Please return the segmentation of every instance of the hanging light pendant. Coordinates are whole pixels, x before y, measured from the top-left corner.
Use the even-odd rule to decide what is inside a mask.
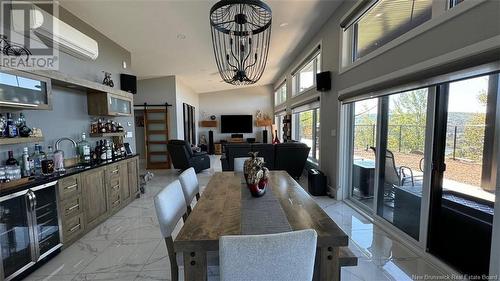
[[[210,18],[212,39],[215,57],[219,72],[223,80],[228,83],[235,85],[244,85],[256,83],[261,77],[265,68],[268,54],[271,30],[272,14],[270,7],[260,0],[221,0],[212,7],[210,13]]]

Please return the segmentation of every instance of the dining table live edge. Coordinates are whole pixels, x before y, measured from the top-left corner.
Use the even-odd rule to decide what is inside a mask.
[[[207,252],[219,252],[219,237],[227,235],[242,235],[242,189],[246,188],[242,173],[236,172],[217,172],[212,177],[199,200],[183,226],[174,241],[174,249],[176,253],[183,253],[184,265],[184,281],[207,281]],[[339,251],[340,247],[348,246],[349,239],[347,235],[323,210],[299,184],[285,171],[270,171],[267,192],[272,192],[272,196],[276,197],[292,230],[314,229],[317,234],[317,247],[313,281],[336,281],[340,279]],[[259,234],[269,234],[264,232]]]

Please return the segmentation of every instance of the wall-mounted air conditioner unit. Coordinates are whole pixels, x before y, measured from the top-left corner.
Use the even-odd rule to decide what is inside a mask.
[[[40,37],[44,43],[48,43],[55,48],[59,48],[60,51],[82,59],[90,59],[95,60],[98,56],[98,43],[93,39],[55,17],[43,10],[33,5],[33,9],[30,10],[30,14],[29,29],[34,32],[34,34]],[[12,16],[14,31],[21,33],[25,31],[27,27],[25,27],[25,15],[13,13]]]

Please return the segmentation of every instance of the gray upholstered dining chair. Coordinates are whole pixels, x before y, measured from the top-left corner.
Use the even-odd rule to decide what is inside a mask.
[[[311,229],[297,231],[277,234],[257,235],[222,236],[219,241],[220,275],[220,281],[238,281],[255,280],[278,281],[286,280],[303,281],[312,281],[317,243],[317,235],[315,231]]]
[[[192,212],[191,203],[195,197],[198,201],[200,198],[200,190],[198,180],[196,174],[195,169],[191,167],[180,174],[179,178],[184,196],[187,208],[187,213],[188,215]]]
[[[177,180],[168,185],[155,196],[154,201],[156,211],[160,227],[161,232],[165,240],[171,268],[171,276],[172,281],[178,281],[179,276],[177,260],[173,242],[172,233],[181,218],[187,219],[185,215],[187,210],[186,203],[180,182]]]
[[[251,157],[237,157],[239,158],[234,158],[234,171],[237,172],[243,172],[244,170],[244,162]],[[256,157],[261,160],[264,161],[264,158],[262,157]]]

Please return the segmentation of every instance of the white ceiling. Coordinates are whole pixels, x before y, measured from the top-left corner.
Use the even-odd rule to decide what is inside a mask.
[[[61,0],[61,5],[123,47],[132,53],[132,69],[140,79],[172,75],[176,75],[196,92],[201,93],[237,88],[222,81],[217,71],[213,53],[209,21],[210,7],[218,1],[183,0]],[[305,45],[305,41],[313,36],[343,0],[267,0],[266,3],[272,8],[273,16],[272,37],[266,70],[257,85],[266,85],[272,83],[283,70],[291,63],[293,52],[298,47]]]

